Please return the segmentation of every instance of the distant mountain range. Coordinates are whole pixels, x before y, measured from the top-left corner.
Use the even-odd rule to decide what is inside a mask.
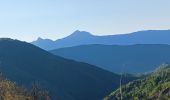
[[[86,45],[71,47],[58,49],[50,51],[52,53],[56,55],[62,56],[62,57],[75,60],[77,61],[84,62],[94,65],[99,66],[100,68],[108,70],[112,72],[119,73],[123,72],[126,73],[142,73],[149,72],[153,71],[156,67],[163,63],[169,63],[170,61],[170,45],[162,44],[140,44],[136,45],[129,45],[123,46],[117,45]]]
[[[92,65],[62,58],[63,57],[56,56],[31,44],[28,43],[10,39],[0,39],[0,71],[5,74],[8,78],[17,82],[18,83],[29,87],[30,84],[35,81],[40,83],[41,86],[43,86],[48,89],[50,94],[53,98],[53,100],[99,100],[109,93],[110,92],[119,86],[119,83],[120,75],[114,74],[110,72],[104,70]],[[135,78],[131,77],[127,77],[125,81],[123,82],[125,83]]]
[[[43,49],[47,50],[51,50],[60,48],[76,46],[81,45],[97,44],[112,45],[125,45],[142,44],[170,44],[170,30],[149,30],[147,31],[140,31],[127,34],[114,35],[102,36],[96,36],[91,34],[91,33],[83,31],[76,31],[69,36],[59,40],[53,41],[49,39],[45,39],[37,38],[39,39],[31,43]]]

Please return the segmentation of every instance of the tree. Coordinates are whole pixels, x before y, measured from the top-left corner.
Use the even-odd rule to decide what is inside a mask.
[[[34,82],[32,86],[31,97],[32,95],[33,100],[51,100],[49,95],[47,91],[41,88],[40,87],[39,83],[38,82]]]

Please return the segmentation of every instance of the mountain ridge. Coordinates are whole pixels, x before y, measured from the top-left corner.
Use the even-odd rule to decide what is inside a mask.
[[[115,73],[121,73],[123,67],[125,73],[142,73],[149,72],[153,71],[156,67],[157,66],[163,63],[169,63],[170,59],[170,45],[164,44],[145,44],[125,45],[107,45],[97,44],[93,44],[91,45],[84,45],[72,47],[62,48],[50,51],[52,53],[56,55],[58,55],[68,59],[72,59],[77,61],[84,62],[94,65],[98,66],[103,69],[105,69]]]
[[[170,39],[169,41],[170,34],[170,30],[148,30],[144,31],[139,31],[126,34],[112,35],[99,36],[91,34],[91,33],[84,31],[76,31],[74,32],[70,35],[64,38],[53,41],[50,42],[46,40],[42,41],[34,41],[31,43],[37,46],[46,50],[51,50],[60,48],[76,46],[81,45],[97,44],[112,45],[125,45],[142,44],[170,44]]]

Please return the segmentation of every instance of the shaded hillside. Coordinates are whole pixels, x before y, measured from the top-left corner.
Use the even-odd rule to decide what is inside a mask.
[[[38,40],[32,42],[32,44],[33,44],[46,50],[50,50],[67,47],[82,45],[96,44],[113,45],[125,45],[142,44],[170,44],[170,39],[169,41],[170,34],[170,30],[149,30],[147,31],[140,31],[127,34],[116,35],[98,36],[92,35],[91,33],[83,31],[76,31],[67,37],[54,41],[47,39],[43,39],[39,38]]]
[[[73,59],[77,61],[85,62],[94,65],[99,66],[99,67],[116,73],[120,73],[122,70],[123,68],[123,72],[130,73],[141,73],[153,71],[156,67],[163,63],[168,62],[170,61],[170,45],[166,45],[146,44],[142,44],[140,45],[129,45],[125,46],[111,45],[86,45],[73,47],[58,49],[50,51],[51,52],[56,55],[58,55],[69,59]]]
[[[123,100],[169,100],[170,98],[170,66],[166,64],[162,64],[164,65],[161,65],[159,69],[158,69],[149,76],[143,79],[141,79],[131,82],[126,85],[125,84],[122,88],[122,96]],[[108,96],[103,100],[121,100],[120,89],[117,89],[117,90],[113,92]]]
[[[88,64],[84,63],[77,62],[72,60],[68,60],[58,56],[56,56],[37,47],[28,43],[23,42],[15,40],[7,39],[0,39],[0,69],[9,79],[14,80],[20,84],[21,84],[25,85],[29,87],[29,86],[32,82],[37,81],[43,86],[48,89],[54,100],[89,100],[89,98],[92,100],[98,100],[102,98],[118,86],[120,76],[104,70]],[[124,81],[127,81],[134,79],[132,78],[126,78],[128,79]]]

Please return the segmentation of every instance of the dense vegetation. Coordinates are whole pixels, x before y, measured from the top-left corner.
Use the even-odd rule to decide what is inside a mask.
[[[30,91],[29,91],[26,89],[22,87],[17,85],[16,83],[6,79],[2,76],[2,75],[1,73],[0,80],[0,100],[50,100],[50,98],[47,91],[46,91],[42,89],[36,84],[35,83]]]
[[[157,70],[147,77],[143,79],[141,79],[131,82],[126,85],[124,85],[121,89],[122,92],[120,92],[120,88],[115,91],[105,98],[104,100],[121,100],[122,97],[122,100],[169,100],[170,98],[170,65],[164,64],[157,69]],[[119,94],[121,93],[122,95]]]

